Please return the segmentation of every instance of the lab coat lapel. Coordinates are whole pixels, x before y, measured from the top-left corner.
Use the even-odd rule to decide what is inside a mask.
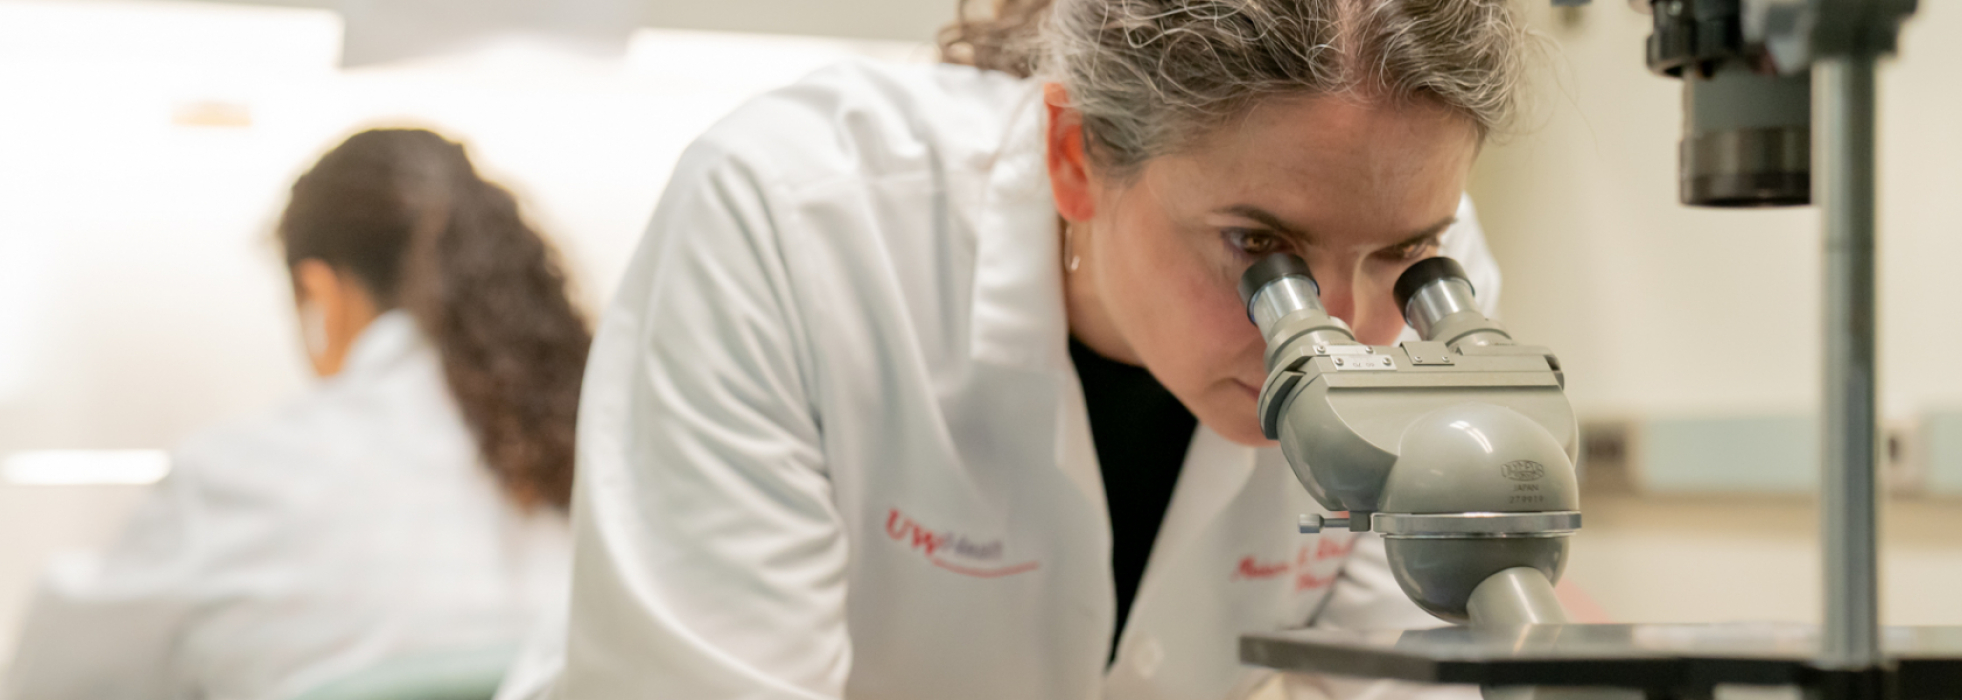
[[[1080,387],[1068,356],[1068,321],[1065,307],[1059,242],[1055,239],[1058,223],[1044,161],[1042,104],[1039,90],[1030,89],[1010,126],[988,175],[979,227],[971,334],[972,356],[976,362],[1038,372],[1057,384],[1054,454],[1059,468],[1103,521],[1107,521],[1103,492]]]
[[[1177,561],[1182,551],[1212,523],[1240,494],[1254,470],[1259,450],[1234,443],[1201,424],[1197,430],[1188,450],[1173,497],[1152,550],[1145,579],[1141,586],[1140,597],[1147,595],[1155,573]]]
[[[1053,369],[1067,364],[1067,320],[1064,308],[1059,246],[1056,238],[1057,218],[1044,165],[1039,94],[1032,93],[1005,135],[1003,145],[988,173],[979,228],[971,340],[975,360],[1034,369]]]
[[[1023,522],[1042,524],[1027,536],[1045,541],[1049,557],[1044,576],[1072,613],[1050,621],[1052,641],[1081,655],[1082,671],[1102,668],[1115,614],[1107,508],[1080,385],[1070,359],[1057,219],[1044,162],[1040,92],[1031,86],[988,172],[977,228],[977,245],[970,334],[973,381],[984,382],[988,392],[1047,390],[1046,406],[995,415],[996,429],[1032,441],[1028,458],[1035,469],[1054,469],[1060,480],[1035,479],[1017,505],[1046,515]],[[1098,683],[1091,674],[1079,679],[1090,688]],[[1014,389],[1023,380],[1033,380],[1027,389]]]

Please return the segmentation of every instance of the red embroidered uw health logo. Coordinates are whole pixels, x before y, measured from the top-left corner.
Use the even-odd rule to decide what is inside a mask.
[[[1247,556],[1240,560],[1232,576],[1232,580],[1257,580],[1275,578],[1286,574],[1293,568],[1285,561],[1262,563],[1252,556]]]
[[[895,508],[890,509],[885,531],[889,539],[920,554],[934,565],[957,574],[978,578],[997,578],[1033,571],[1039,567],[1039,562],[1032,561],[1009,565],[1000,565],[1006,547],[1002,540],[979,542],[950,530],[932,531]]]
[[[1253,581],[1273,579],[1292,575],[1292,589],[1297,593],[1327,587],[1333,583],[1340,568],[1339,560],[1348,555],[1354,548],[1354,537],[1340,538],[1324,535],[1319,537],[1313,548],[1305,544],[1299,548],[1293,561],[1279,560],[1263,561],[1253,555],[1242,557],[1236,564],[1230,576],[1231,581]],[[1338,562],[1333,566],[1327,565],[1332,561]]]

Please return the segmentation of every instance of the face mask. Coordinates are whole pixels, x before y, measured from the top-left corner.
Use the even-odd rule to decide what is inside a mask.
[[[306,349],[310,357],[317,359],[326,354],[328,341],[324,314],[317,304],[310,302],[303,302],[299,305],[298,312],[301,332]]]

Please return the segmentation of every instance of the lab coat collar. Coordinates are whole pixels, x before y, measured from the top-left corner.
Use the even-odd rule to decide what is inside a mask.
[[[352,345],[338,377],[343,378],[366,377],[381,372],[401,359],[427,349],[427,343],[412,315],[403,310],[396,309],[385,312],[374,319],[359,334]]]
[[[1076,489],[1095,522],[1108,523],[1104,490],[1081,389],[1068,353],[1068,330],[1057,216],[1047,176],[1043,130],[1046,121],[1039,82],[1026,81],[1027,88],[1009,121],[985,178],[977,225],[976,265],[970,329],[971,357],[976,363],[1039,376],[1056,388],[1055,414],[1028,417],[1038,422],[1030,428],[1050,429],[1051,456],[1058,470]],[[1091,549],[1108,557],[1110,539],[1107,528],[1093,533]],[[1109,586],[1108,568],[1100,570],[1104,587]]]
[[[971,355],[978,361],[1040,371],[1054,371],[1068,367],[1067,341],[1068,331],[1057,228],[1058,220],[1046,172],[1043,128],[1046,120],[1039,85],[1032,81],[1005,132],[1001,146],[988,173],[978,225],[977,259],[971,333]]]

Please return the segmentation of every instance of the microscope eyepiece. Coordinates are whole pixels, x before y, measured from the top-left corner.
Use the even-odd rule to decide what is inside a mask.
[[[1451,258],[1439,256],[1422,260],[1412,265],[1402,273],[1394,285],[1393,290],[1399,309],[1408,309],[1411,299],[1423,288],[1442,279],[1456,279],[1464,281],[1466,285],[1470,286],[1468,275],[1459,263]]]
[[[1463,335],[1455,330],[1450,338],[1433,338],[1439,322],[1467,311],[1478,320],[1477,330],[1496,330],[1482,316],[1478,315],[1474,290],[1462,265],[1447,257],[1435,257],[1416,262],[1400,276],[1392,289],[1406,322],[1426,340],[1454,341]]]
[[[1275,253],[1260,257],[1240,278],[1238,289],[1243,304],[1251,305],[1260,291],[1273,282],[1289,276],[1299,276],[1305,278],[1312,284],[1316,284],[1317,294],[1318,287],[1306,262],[1301,257],[1287,253]]]
[[[1319,313],[1323,311],[1319,298],[1319,287],[1304,260],[1296,255],[1275,252],[1259,259],[1241,276],[1238,288],[1249,318],[1267,336],[1276,329],[1276,322],[1300,311],[1309,310]]]

